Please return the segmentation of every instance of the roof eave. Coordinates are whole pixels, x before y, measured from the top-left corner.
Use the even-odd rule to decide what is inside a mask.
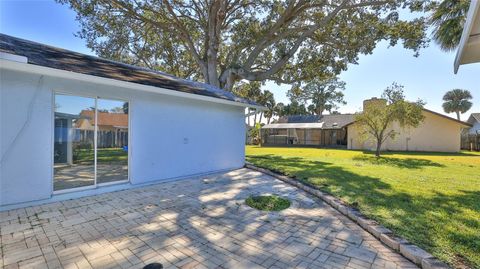
[[[219,98],[176,91],[163,88],[135,83],[97,76],[73,72],[54,68],[8,60],[0,58],[0,69],[4,69],[50,76],[55,77],[78,80],[93,83],[97,83],[110,86],[122,87],[134,90],[138,90],[155,93],[186,98],[191,99],[224,104],[242,107],[249,107],[260,111],[267,110],[264,106],[257,105],[233,101]]]
[[[462,60],[469,41],[474,24],[475,20],[480,14],[479,10],[480,10],[480,0],[472,0],[470,4],[469,10],[467,14],[467,18],[464,27],[457,52],[454,63],[454,73],[457,74],[459,67],[462,63]]]
[[[423,108],[423,110],[430,113],[435,115],[455,122],[466,127],[471,127],[474,126],[466,122],[459,120],[456,119],[431,110]]]
[[[459,120],[453,118],[439,113],[425,108],[423,108],[424,113],[425,112],[428,112],[435,115],[455,122],[466,127],[473,127],[473,125],[467,122],[466,122]],[[345,125],[344,127],[347,127],[357,122],[356,120]]]

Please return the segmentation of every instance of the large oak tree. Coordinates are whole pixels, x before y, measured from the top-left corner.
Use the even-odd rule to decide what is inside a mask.
[[[298,84],[292,87],[287,93],[290,98],[304,104],[311,103],[308,107],[314,115],[322,115],[325,110],[331,113],[341,105],[345,105],[344,95],[342,91],[345,89],[346,83],[338,80],[338,78],[323,79],[325,80],[315,79],[310,81],[303,86]]]
[[[86,40],[87,46],[100,56],[167,72],[182,77],[198,79],[230,91],[239,80],[258,81],[270,80],[280,83],[291,83],[310,80],[316,77],[332,77],[347,69],[347,63],[357,63],[358,55],[371,53],[379,41],[388,40],[392,46],[401,41],[405,48],[412,49],[415,53],[427,43],[425,31],[427,23],[423,17],[403,21],[398,14],[400,9],[419,11],[424,10],[430,0],[291,0],[287,1],[271,0],[75,0],[56,0],[61,3],[69,5],[76,13],[81,26],[78,36]]]

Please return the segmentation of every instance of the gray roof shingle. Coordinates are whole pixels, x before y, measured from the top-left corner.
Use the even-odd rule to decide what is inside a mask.
[[[473,119],[471,123],[470,120],[471,118],[472,120],[472,118],[478,122],[480,122],[480,113],[471,113],[471,117],[470,115],[468,122],[471,124],[474,124]]]
[[[180,78],[161,72],[100,58],[46,45],[14,37],[0,33],[0,51],[11,54],[23,56],[27,58],[29,64],[47,67],[100,77],[112,79],[168,89],[181,92],[206,96],[237,102],[249,105],[258,106],[255,102],[237,96],[232,93],[207,84]]]

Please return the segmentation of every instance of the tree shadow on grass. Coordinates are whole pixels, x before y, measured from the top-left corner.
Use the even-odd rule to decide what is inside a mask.
[[[297,157],[283,157],[275,155],[256,155],[247,157],[248,161],[258,166],[268,168],[295,178],[309,185],[330,193],[349,203],[359,207],[361,211],[369,217],[373,218],[403,237],[448,261],[451,265],[471,267],[480,266],[480,259],[476,253],[480,246],[480,221],[478,217],[480,213],[480,190],[460,190],[456,193],[445,194],[434,190],[430,195],[417,195],[393,189],[391,185],[375,177],[359,175],[334,164],[328,162],[308,160]],[[395,160],[390,164],[408,168],[419,168],[423,166],[438,166],[434,163],[415,160],[402,165],[399,161]]]
[[[377,178],[361,175],[348,171],[341,167],[328,162],[306,160],[299,157],[283,157],[269,154],[267,155],[262,155],[248,156],[247,160],[259,166],[267,168],[287,175],[298,179],[308,184],[315,186],[327,186],[337,184],[341,182],[343,187],[350,190],[360,192],[369,191],[374,192],[385,189],[391,189],[390,185]],[[322,180],[317,180],[318,177]]]
[[[410,169],[419,169],[426,166],[433,167],[445,167],[444,165],[430,160],[425,159],[409,158],[405,158],[383,157],[377,157],[369,155],[360,155],[352,158],[353,160],[358,161],[367,162],[371,164],[378,165],[384,165]]]
[[[395,155],[399,154],[401,155],[422,156],[436,156],[443,157],[441,156],[448,157],[469,157],[467,156],[476,157],[480,157],[480,155],[478,154],[466,152],[439,152],[417,151],[383,151],[382,150],[381,155],[386,156],[391,155]],[[376,153],[373,151],[361,150],[357,150],[365,154],[369,155],[373,155]]]

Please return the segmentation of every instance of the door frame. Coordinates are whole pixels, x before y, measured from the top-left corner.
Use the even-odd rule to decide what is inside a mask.
[[[94,189],[105,186],[127,183],[130,182],[130,177],[131,171],[130,167],[131,161],[131,147],[130,149],[131,141],[131,102],[128,98],[124,99],[98,96],[93,95],[73,93],[68,91],[52,90],[52,95],[51,124],[52,124],[51,147],[52,147],[51,162],[52,166],[51,171],[51,193],[54,195],[80,191]],[[73,188],[58,190],[54,190],[55,176],[54,149],[55,145],[55,95],[60,95],[73,96],[85,98],[90,98],[94,100],[95,111],[94,140],[94,185]],[[127,166],[127,179],[103,183],[97,183],[97,160],[98,118],[98,99],[127,102],[129,107],[128,110],[128,129],[127,133],[128,137]]]

